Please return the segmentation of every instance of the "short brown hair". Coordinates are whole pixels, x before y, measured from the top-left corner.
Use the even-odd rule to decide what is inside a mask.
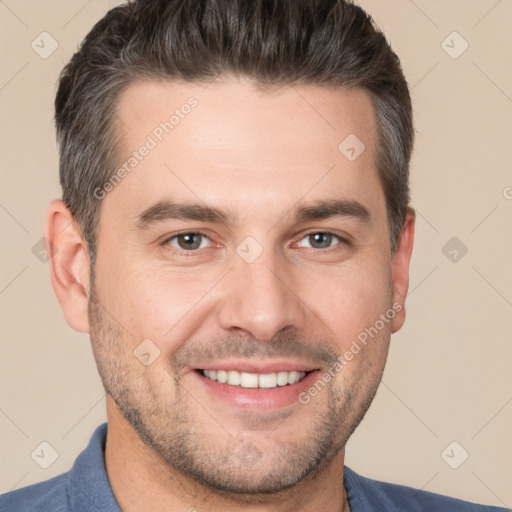
[[[378,132],[377,166],[386,199],[391,251],[394,253],[409,201],[409,165],[414,139],[411,99],[399,60],[382,33],[364,10],[345,0],[133,0],[111,10],[94,26],[61,74],[55,102],[55,116],[60,155],[60,181],[63,191],[63,199],[79,224],[94,263],[96,235],[101,202],[93,192],[113,175],[120,157],[118,122],[115,114],[118,99],[123,89],[136,80],[170,80],[200,82],[212,81],[217,76],[231,74],[246,77],[263,86],[284,86],[288,84],[318,84],[346,88],[359,87],[369,92],[375,109]]]

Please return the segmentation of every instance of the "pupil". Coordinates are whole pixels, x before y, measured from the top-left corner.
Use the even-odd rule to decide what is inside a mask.
[[[312,235],[310,235],[310,243],[312,243],[312,245],[317,244],[318,244],[322,247],[319,248],[327,248],[330,246],[331,240],[331,235],[326,233],[316,233]]]

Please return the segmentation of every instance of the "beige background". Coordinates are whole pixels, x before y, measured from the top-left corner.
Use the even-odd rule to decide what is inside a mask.
[[[359,3],[373,15],[400,57],[412,91],[418,140],[412,166],[413,203],[418,215],[406,325],[393,339],[383,382],[372,407],[348,445],[346,465],[368,476],[486,503],[512,507],[512,347],[511,341],[512,315],[512,172],[512,71],[512,3],[508,0],[363,0]],[[60,195],[52,118],[57,75],[83,37],[114,2],[94,0],[52,1],[1,0],[2,65],[0,69],[1,147],[0,221],[2,237],[0,287],[1,326],[0,391],[0,493],[66,472],[87,442],[94,428],[105,420],[104,396],[86,336],[74,332],[65,322],[49,281],[49,267],[31,252],[41,238],[44,213],[49,200]],[[58,457],[48,469],[41,469],[30,455],[45,440],[58,452]],[[44,60],[30,46],[46,31],[59,43],[56,51]],[[451,262],[441,249],[454,236],[469,249],[457,262]],[[459,444],[446,460],[459,463],[463,448],[470,456],[458,469],[452,469],[440,455],[453,440]],[[455,59],[466,40],[469,48]]]

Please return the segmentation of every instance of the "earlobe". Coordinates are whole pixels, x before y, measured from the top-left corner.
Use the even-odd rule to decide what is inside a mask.
[[[49,205],[47,211],[44,236],[51,272],[51,281],[67,322],[75,330],[85,333],[89,332],[88,310],[89,292],[89,280],[90,262],[86,242],[83,237],[81,230],[77,222],[62,200],[54,200]]]
[[[410,206],[407,210],[404,222],[398,244],[392,259],[392,283],[393,287],[392,294],[392,299],[393,309],[397,312],[391,323],[391,332],[395,333],[402,327],[405,321],[406,312],[405,307],[405,300],[407,295],[409,284],[409,268],[413,247],[415,223],[415,212]]]

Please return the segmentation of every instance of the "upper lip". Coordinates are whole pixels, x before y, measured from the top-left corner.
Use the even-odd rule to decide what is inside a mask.
[[[266,362],[262,361],[236,360],[222,361],[209,361],[203,365],[195,366],[191,369],[216,370],[233,370],[241,372],[264,374],[275,373],[282,371],[290,372],[292,371],[307,372],[319,369],[311,364],[305,364],[287,360],[280,360],[275,359]]]

